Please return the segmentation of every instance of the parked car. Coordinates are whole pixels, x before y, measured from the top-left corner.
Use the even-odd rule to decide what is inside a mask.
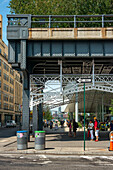
[[[6,127],[16,127],[16,124],[14,120],[8,120],[6,123]]]

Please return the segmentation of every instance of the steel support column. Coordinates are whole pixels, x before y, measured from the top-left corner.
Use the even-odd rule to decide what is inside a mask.
[[[23,130],[27,130],[28,132],[28,140],[30,140],[29,129],[29,97],[30,93],[29,84],[29,75],[25,70],[23,73],[23,107],[22,122],[22,128]]]
[[[104,107],[103,100],[104,94],[102,94],[102,122],[104,122]]]
[[[62,60],[59,60],[58,63],[60,66],[60,94],[62,94]]]
[[[38,115],[37,106],[36,104],[33,108],[33,126],[32,131],[33,137],[35,135],[35,131],[39,130],[38,129]]]
[[[102,109],[100,104],[100,121],[102,121],[102,110],[101,112]]]
[[[75,121],[78,122],[78,89],[75,94]],[[77,90],[77,87],[76,88]]]
[[[93,61],[93,66],[92,70],[93,76],[93,88],[95,85],[95,81],[94,68],[94,58]]]
[[[42,104],[40,103],[38,107],[38,130],[43,130],[43,115]]]

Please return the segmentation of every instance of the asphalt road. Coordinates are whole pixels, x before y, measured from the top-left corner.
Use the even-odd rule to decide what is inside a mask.
[[[0,138],[5,138],[13,136],[17,135],[16,134],[17,129],[18,131],[18,127],[13,127],[15,128],[10,127],[12,128],[0,128]]]
[[[0,170],[32,170],[54,170],[82,170],[89,170],[93,169],[100,170],[100,169],[105,170],[107,169],[112,170],[113,168],[113,156],[107,156],[109,157],[103,156],[98,157],[92,156],[64,156],[40,155],[29,155],[25,154],[27,155],[5,155],[5,157],[1,156],[0,157]]]

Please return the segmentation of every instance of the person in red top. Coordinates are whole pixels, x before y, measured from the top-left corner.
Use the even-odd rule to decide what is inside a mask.
[[[99,132],[98,123],[96,117],[94,117],[94,127],[96,139],[95,142],[98,142],[98,136]]]
[[[69,129],[69,136],[72,137],[72,133],[71,128],[72,130],[71,119],[68,125]]]

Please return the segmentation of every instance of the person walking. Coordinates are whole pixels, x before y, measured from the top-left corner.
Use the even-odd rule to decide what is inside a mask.
[[[99,122],[98,122],[96,117],[94,117],[94,127],[96,139],[95,142],[98,142],[99,129]]]
[[[71,120],[68,125],[69,129],[69,136],[72,137],[72,129]]]
[[[93,131],[94,123],[93,125],[92,121],[91,119],[88,125],[88,128],[90,132],[91,140],[92,142],[94,137],[93,135]]]
[[[54,128],[53,127],[53,123],[54,122],[50,121],[50,129]]]
[[[110,124],[110,131],[113,131],[113,119]]]
[[[76,137],[76,131],[78,127],[78,123],[73,119],[73,129],[74,137]]]
[[[58,122],[56,120],[55,126],[55,130],[58,130]]]

